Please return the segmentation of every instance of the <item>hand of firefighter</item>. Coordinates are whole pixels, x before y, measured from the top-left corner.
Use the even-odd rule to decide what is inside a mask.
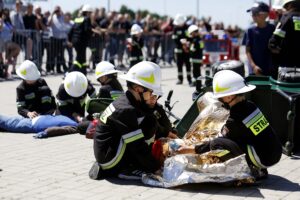
[[[255,75],[262,75],[262,71],[260,67],[256,65],[253,66],[253,71]]]
[[[33,111],[34,112],[28,112],[27,115],[30,119],[32,119],[38,116],[39,114],[37,112]]]
[[[195,147],[193,146],[180,146],[176,152],[178,154],[195,154]]]
[[[71,48],[73,45],[71,42],[67,41],[67,46]]]
[[[167,137],[173,139],[178,139],[178,136],[174,133],[170,131],[171,132],[169,132]]]

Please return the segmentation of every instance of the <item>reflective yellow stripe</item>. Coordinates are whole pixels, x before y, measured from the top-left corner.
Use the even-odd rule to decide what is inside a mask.
[[[26,105],[25,101],[19,101],[21,102],[17,102],[17,107],[21,107]]]
[[[199,45],[201,50],[202,49],[204,48],[204,42],[202,41],[200,41]]]
[[[155,135],[156,137],[155,133],[150,139],[144,141],[149,145],[152,143],[154,143],[155,139]]]
[[[68,104],[67,101],[59,100],[58,101],[58,106],[66,106]]]
[[[73,21],[76,23],[82,23],[84,21],[84,17],[80,17],[78,18],[77,18]]]
[[[285,38],[286,32],[280,29],[276,29],[274,32],[274,35],[276,35],[282,38]]]
[[[264,116],[261,116],[251,127],[250,125],[250,130],[252,131],[254,135],[257,135],[261,132],[266,128],[270,125],[269,124],[268,122]]]
[[[99,165],[103,168],[102,169],[106,170],[111,168],[118,164],[123,156],[125,151],[126,147],[127,144],[135,141],[144,137],[143,132],[142,134],[141,129],[138,129],[138,130],[128,133],[125,135],[124,135],[121,137],[117,152],[114,158],[110,161],[106,163]]]
[[[175,48],[174,51],[176,53],[182,53],[184,51],[181,49]]]
[[[200,59],[190,58],[190,62],[192,63],[196,63],[201,64],[202,63],[202,59]]]
[[[82,68],[88,66],[87,63],[84,63],[82,64],[75,60],[73,63],[75,65],[76,65],[80,68]]]
[[[36,98],[35,97],[35,93],[32,93],[25,95],[25,99],[29,99],[28,100]]]
[[[258,108],[247,117],[243,120],[243,123],[247,126],[245,127],[250,128],[251,132],[255,135],[257,135],[261,132],[270,125],[264,116]]]
[[[113,100],[115,100],[120,97],[121,94],[122,96],[123,92],[119,91],[111,91],[110,94]]]
[[[82,99],[80,99],[80,105],[83,106],[84,106],[84,105],[86,101],[86,97]]]
[[[48,103],[46,102],[51,103],[52,102],[52,98],[49,96],[44,96],[43,98],[42,96],[41,102],[44,103]]]
[[[230,153],[231,152],[227,150],[223,150],[223,151],[216,153],[215,156],[220,157],[222,157]]]
[[[102,113],[100,117],[101,123],[102,121],[105,125],[107,121],[107,119],[115,110],[115,108],[112,103],[102,112]]]
[[[299,18],[295,18],[293,17],[294,26],[294,30],[296,31],[300,31],[300,19]]]
[[[254,148],[252,146],[248,145],[247,144],[247,149],[248,155],[251,161],[256,167],[261,168],[267,168],[266,166],[262,164],[259,158],[256,153]]]

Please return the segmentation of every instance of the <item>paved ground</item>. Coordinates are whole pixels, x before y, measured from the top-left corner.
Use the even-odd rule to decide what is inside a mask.
[[[271,199],[300,199],[300,156],[289,157],[283,156],[280,163],[269,169],[270,175],[269,179],[257,186],[245,187],[227,187],[215,184],[197,184],[184,186],[172,189],[164,189],[145,186],[138,182],[125,181],[116,179],[97,181],[89,180],[87,173],[94,160],[91,141],[78,134],[53,138],[39,140],[33,139],[32,134],[28,134],[0,133],[0,172],[0,199],[62,199],[66,200],[81,199],[87,200],[92,199],[156,199],[154,200],[165,199],[179,200],[186,199],[232,199],[258,199],[262,198]],[[191,94],[194,90],[186,85],[187,83],[181,86],[177,86],[174,84],[176,80],[176,73],[175,68],[165,68],[163,71],[163,85],[165,93],[170,89],[175,89],[173,101],[177,100],[180,102],[175,105],[174,112],[179,116],[183,116],[191,103]],[[1,114],[10,115],[16,115],[15,90],[20,81],[0,82],[1,110]],[[54,92],[56,92],[61,81],[61,77],[47,77],[47,82]]]

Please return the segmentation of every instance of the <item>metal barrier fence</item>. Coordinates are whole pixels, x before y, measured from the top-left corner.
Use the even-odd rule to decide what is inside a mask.
[[[76,53],[73,47],[67,45],[67,39],[54,38],[49,31],[21,30],[17,30],[13,35],[12,40],[22,48],[17,60],[17,64],[21,63],[26,59],[30,59],[35,62],[40,70],[50,73],[60,73],[68,70],[72,64],[76,56]],[[130,35],[123,33],[108,33],[100,35],[94,33],[89,42],[86,55],[86,59],[90,68],[95,68],[95,65],[102,60],[114,61],[117,66],[121,64],[127,66],[129,65],[128,52],[126,46],[126,40]],[[170,34],[148,34],[144,36],[144,45],[143,52],[146,59],[152,61],[163,64],[166,63],[171,63],[174,59],[173,50],[174,52],[174,44]]]

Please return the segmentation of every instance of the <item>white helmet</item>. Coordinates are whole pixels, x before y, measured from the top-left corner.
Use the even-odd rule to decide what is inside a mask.
[[[83,6],[81,10],[81,12],[93,12],[93,8],[90,6],[92,5],[87,4],[83,5]]]
[[[83,73],[75,71],[67,74],[64,80],[64,87],[66,91],[70,96],[75,97],[79,97],[83,95],[86,91],[88,86],[88,82],[86,77]]]
[[[131,28],[131,32],[130,33],[131,35],[135,35],[143,32],[143,29],[137,24],[133,24]]]
[[[25,80],[34,81],[40,78],[41,75],[37,67],[33,62],[29,60],[25,60],[21,65],[17,67],[16,72],[19,77]]]
[[[152,90],[158,95],[162,95],[163,93],[161,87],[161,71],[160,67],[156,64],[152,62],[146,61],[142,61],[133,66],[128,72],[128,73],[124,75],[120,75],[119,77],[125,80],[139,85]]]
[[[198,26],[194,25],[190,25],[188,29],[188,34],[190,37],[191,33],[193,33],[194,31],[198,31],[199,30]]]
[[[283,9],[283,0],[275,0],[272,6],[272,8],[277,9],[275,10],[279,10]]]
[[[97,79],[103,76],[116,73],[120,72],[117,70],[115,70],[115,66],[109,62],[105,61],[101,61],[103,62],[98,63],[95,70],[96,79]]]
[[[219,98],[232,95],[237,94],[245,93],[253,90],[257,87],[253,85],[246,85],[244,78],[237,73],[233,71],[229,70],[223,70],[216,73],[213,78],[213,88],[214,98]]]
[[[175,17],[173,24],[176,25],[183,25],[185,23],[186,19],[186,17],[185,16],[181,14],[177,14]]]
[[[282,6],[284,9],[286,5],[291,2],[295,1],[297,0],[283,0],[282,5]]]

